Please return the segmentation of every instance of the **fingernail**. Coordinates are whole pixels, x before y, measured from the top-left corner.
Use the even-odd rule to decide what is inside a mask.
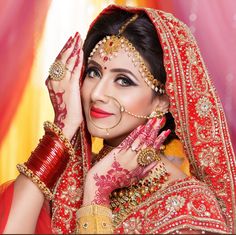
[[[156,121],[156,117],[149,119],[147,123],[147,124],[152,126],[155,122]]]
[[[76,32],[74,36],[74,39],[78,34],[78,32]]]
[[[169,137],[168,136],[171,132],[171,130],[169,129],[164,133],[165,137]]]
[[[166,118],[164,117],[163,117],[160,122],[160,128],[163,128],[164,127],[166,122]]]

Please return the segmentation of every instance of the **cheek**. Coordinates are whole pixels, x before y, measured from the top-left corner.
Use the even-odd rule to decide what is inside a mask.
[[[141,91],[131,95],[130,94],[125,96],[120,97],[121,106],[122,104],[127,110],[128,111],[138,115],[144,115],[149,114],[151,107],[151,96],[148,94],[144,94],[143,91]]]
[[[82,86],[81,93],[82,100],[83,106],[87,104],[86,103],[90,102],[89,101],[89,99],[91,91],[90,89],[92,88],[88,86],[88,82],[85,80]]]

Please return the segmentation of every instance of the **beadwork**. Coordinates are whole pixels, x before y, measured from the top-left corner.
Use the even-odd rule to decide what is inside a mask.
[[[164,163],[160,160],[155,168],[146,178],[142,179],[137,183],[129,187],[115,190],[110,196],[111,202],[110,204],[113,212],[113,224],[115,228],[128,214],[132,212],[135,207],[144,201],[148,197],[155,192],[163,187],[165,182],[169,181],[168,180],[169,173],[167,173]]]
[[[164,84],[162,84],[156,79],[154,77],[149,70],[145,64],[145,63],[140,54],[135,48],[129,40],[123,36],[117,35],[119,36],[113,35],[111,36],[107,36],[97,43],[96,45],[90,54],[88,61],[91,60],[92,56],[98,51],[100,56],[103,60],[105,62],[112,59],[112,58],[117,56],[118,55],[118,51],[121,49],[125,50],[125,52],[127,52],[129,57],[131,58],[133,63],[135,67],[139,65],[139,71],[141,75],[144,80],[148,85],[150,87],[156,92],[163,94],[165,93]]]
[[[156,150],[150,147],[143,149],[139,151],[137,158],[137,161],[140,166],[146,166],[153,162],[154,161],[160,161],[161,159],[157,152],[156,151]]]
[[[27,177],[31,179],[33,183],[35,183],[44,195],[45,195],[46,199],[51,200],[53,197],[53,195],[51,191],[47,187],[44,182],[41,181],[39,177],[34,174],[33,171],[32,171],[29,169],[23,164],[17,164],[17,166],[16,166],[19,172],[23,174]]]
[[[58,60],[54,62],[51,66],[49,70],[49,74],[51,79],[57,81],[59,81],[63,79],[65,75],[66,71],[65,65],[60,61]]]

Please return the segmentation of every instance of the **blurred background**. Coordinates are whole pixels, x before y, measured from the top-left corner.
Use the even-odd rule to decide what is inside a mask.
[[[43,121],[48,120],[53,121],[53,112],[45,84],[50,66],[68,38],[77,31],[85,38],[89,25],[92,21],[103,8],[112,3],[123,5],[150,7],[170,12],[187,24],[197,39],[201,52],[221,99],[226,115],[233,145],[236,146],[236,123],[234,119],[236,111],[236,0],[230,0],[130,0],[124,1],[90,0],[0,0],[0,184],[17,176],[16,164],[27,160],[31,152],[37,145],[39,139],[43,134]]]

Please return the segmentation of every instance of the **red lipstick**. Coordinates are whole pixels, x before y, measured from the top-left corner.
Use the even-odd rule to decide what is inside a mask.
[[[98,108],[92,106],[90,110],[90,115],[95,118],[105,118],[110,116],[114,114],[112,113],[110,113]]]

